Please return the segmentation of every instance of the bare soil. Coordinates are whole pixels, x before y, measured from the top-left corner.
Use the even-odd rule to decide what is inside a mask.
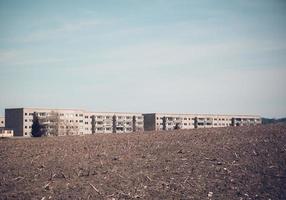
[[[102,199],[218,199],[222,200],[239,199],[286,199],[286,124],[276,124],[274,125],[261,125],[253,127],[236,127],[158,132],[150,132],[126,134],[101,134],[85,136],[72,136],[20,139],[0,139],[0,199]]]

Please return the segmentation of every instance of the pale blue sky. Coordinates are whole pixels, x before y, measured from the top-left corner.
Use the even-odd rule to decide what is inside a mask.
[[[78,1],[0,0],[0,115],[4,115],[4,107],[38,107],[81,108],[94,111],[170,112],[244,114],[257,114],[268,117],[281,117],[286,115],[286,0],[225,0],[221,1],[205,0],[156,0],[144,1],[134,0]]]

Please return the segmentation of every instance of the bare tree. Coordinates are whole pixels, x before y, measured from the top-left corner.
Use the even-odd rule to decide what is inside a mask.
[[[40,117],[39,118],[39,125],[40,123],[42,129],[43,135],[56,136],[69,135],[73,135],[78,134],[79,128],[79,124],[72,119],[70,118],[64,119],[66,118],[61,118],[61,114],[55,111],[50,111],[52,112],[46,113]]]

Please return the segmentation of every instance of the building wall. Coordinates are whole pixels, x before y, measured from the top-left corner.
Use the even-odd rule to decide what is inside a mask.
[[[13,130],[4,128],[2,127],[0,127],[0,137],[10,137],[14,136]]]
[[[47,127],[52,127],[53,120],[51,120],[52,116],[56,116],[59,121],[57,128],[60,135],[88,134],[103,133],[126,133],[142,131],[184,129],[203,128],[252,125],[261,124],[261,119],[259,116],[245,115],[218,115],[196,114],[181,114],[159,113],[151,113],[147,114],[135,113],[130,113],[88,112],[83,110],[65,109],[50,109],[28,108],[17,108],[13,109],[5,109],[6,128],[14,130],[14,136],[23,136],[30,137],[32,128],[34,112],[35,112]]]
[[[143,115],[139,113],[120,113],[100,112],[95,112],[93,113],[92,114],[92,127],[93,133],[128,133],[138,131],[143,131],[144,129],[144,122]]]
[[[144,131],[144,118],[143,114],[134,114],[133,117],[133,132],[139,132]]]
[[[156,123],[156,119],[155,121],[156,115],[155,113],[150,113],[152,114],[143,114],[144,118],[144,130],[147,131],[157,130],[156,125],[155,125]]]
[[[91,134],[91,125],[90,120],[91,122],[90,116],[86,112],[82,110],[62,109],[46,109],[24,108],[24,135],[32,136],[31,135],[33,120],[33,113],[36,113],[40,117],[48,120],[51,115],[57,115],[58,117],[58,124],[59,132],[58,130],[59,135],[68,135],[87,134]],[[49,121],[46,122],[49,123]]]
[[[101,133],[125,133],[144,130],[144,122],[143,115],[139,113],[114,113],[92,112],[87,112],[83,110],[63,109],[51,109],[29,108],[21,108],[17,109],[6,109],[5,115],[8,119],[8,124],[10,129],[14,130],[16,136],[23,136],[30,137],[31,135],[33,120],[34,113],[38,116],[40,121],[45,127],[48,133],[52,134],[53,130],[57,130],[58,135],[69,135]]]
[[[33,116],[35,112],[43,122],[48,125],[50,122],[51,116],[54,115],[58,116],[57,120],[59,120],[58,126],[59,130],[59,135],[63,135],[86,134],[92,134],[91,127],[91,119],[89,114],[82,110],[56,109],[50,109],[28,108],[21,108],[17,109],[5,109],[5,115],[7,123],[7,128],[14,130],[14,136],[25,136],[30,137],[31,135],[33,120]]]
[[[113,113],[92,113],[92,133],[112,133],[113,131]]]
[[[173,130],[177,128],[180,129],[206,128],[217,127],[237,126],[254,125],[261,124],[261,117],[257,116],[247,115],[221,115],[199,114],[179,114],[157,113],[152,113],[148,114],[144,114],[144,127],[146,131],[157,130]]]
[[[5,117],[0,117],[0,128],[4,128],[5,126]]]
[[[10,129],[12,129],[14,132],[14,136],[24,136],[24,132],[23,127],[24,127],[23,122],[24,124],[24,119],[23,109],[21,108],[17,108],[13,109],[5,109],[5,128]]]

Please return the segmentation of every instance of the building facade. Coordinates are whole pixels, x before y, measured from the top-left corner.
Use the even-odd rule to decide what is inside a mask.
[[[48,129],[48,133],[53,131],[53,129],[57,129],[57,135],[64,135],[87,134],[92,134],[91,125],[91,121],[90,116],[86,112],[82,110],[62,109],[52,109],[30,108],[14,108],[12,109],[5,109],[5,113],[6,127],[7,128],[14,130],[14,136],[27,136],[27,137],[31,136],[33,120],[34,115],[38,116],[40,122],[45,125],[46,129]]]
[[[143,114],[137,113],[115,113],[93,112],[88,112],[84,110],[64,109],[52,109],[30,108],[14,108],[10,109],[5,109],[6,127],[14,131],[14,136],[22,136],[29,137],[31,136],[33,121],[35,114],[44,128],[47,135],[80,135],[100,133],[125,133],[139,131],[144,131],[144,121]]]
[[[239,126],[254,125],[261,124],[261,117],[253,115],[222,115],[200,114],[180,114],[158,113],[150,113],[148,114],[144,114],[144,130],[147,131],[168,130],[181,129],[206,128],[216,127]]]
[[[36,115],[44,130],[46,135],[81,135],[101,133],[127,133],[145,131],[169,130],[180,129],[209,128],[214,127],[241,126],[261,124],[261,117],[253,115],[229,115],[195,114],[182,114],[160,113],[151,113],[147,114],[137,113],[111,112],[89,112],[84,110],[68,109],[52,109],[30,108],[12,108],[10,109],[5,109],[5,121],[2,117],[0,124],[2,120],[7,130],[13,130],[15,136],[19,136],[30,137],[32,131],[33,119]]]
[[[12,137],[14,134],[13,130],[4,128],[5,127],[0,127],[0,137],[3,137],[1,138],[6,137]]]
[[[118,113],[102,112],[94,112],[96,113],[92,113],[92,127],[93,133],[124,133],[137,132],[144,131],[144,119],[143,114],[139,113],[122,113],[116,112]]]

